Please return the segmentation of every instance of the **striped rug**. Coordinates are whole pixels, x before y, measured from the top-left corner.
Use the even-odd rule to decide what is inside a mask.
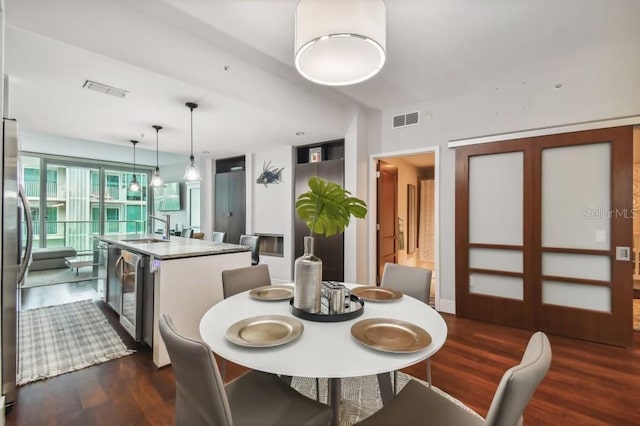
[[[377,411],[382,407],[382,403],[378,387],[377,377],[375,375],[341,379],[342,400],[339,426],[350,426],[368,417]],[[314,378],[293,377],[291,386],[303,394],[310,398],[315,399],[316,394]],[[461,407],[479,417],[480,416],[460,401],[432,385],[432,389]],[[412,379],[422,383],[426,386],[428,385],[424,382],[399,371],[398,376],[398,388],[401,389]],[[320,401],[326,403],[327,401],[327,392],[328,384],[326,379],[320,379]]]
[[[105,316],[95,304],[89,300],[54,306],[27,310],[19,312],[18,375],[17,384],[20,385],[70,372],[127,355],[136,351],[128,350]]]

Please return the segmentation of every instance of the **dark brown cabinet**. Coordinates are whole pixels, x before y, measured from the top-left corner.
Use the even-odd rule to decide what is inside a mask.
[[[229,171],[231,172],[216,173],[215,178],[215,202],[214,231],[226,232],[226,242],[236,244],[239,242],[240,236],[245,233],[246,216],[245,185],[245,171]]]
[[[308,191],[308,181],[310,177],[317,176],[328,181],[344,186],[344,160],[342,156],[342,142],[319,145],[323,147],[324,161],[314,162],[308,162],[308,147],[298,147],[298,163],[295,168],[295,200],[301,194]],[[315,246],[314,253],[323,261],[323,280],[344,281],[344,234],[338,234],[331,237],[315,236]],[[309,230],[304,222],[299,219],[294,210],[294,242],[296,258],[303,254],[303,237],[309,235]]]

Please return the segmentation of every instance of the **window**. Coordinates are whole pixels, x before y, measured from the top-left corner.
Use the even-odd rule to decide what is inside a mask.
[[[33,168],[24,168],[24,183],[26,195],[29,197],[39,197],[39,186],[40,170]]]

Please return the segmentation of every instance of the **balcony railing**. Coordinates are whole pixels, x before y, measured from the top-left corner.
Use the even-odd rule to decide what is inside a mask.
[[[65,185],[58,184],[57,182],[46,182],[46,192],[47,198],[64,199],[66,195],[66,189]],[[27,197],[38,198],[40,197],[40,183],[33,181],[25,181],[24,186]]]
[[[99,233],[100,225],[99,221],[52,221],[46,223],[47,228],[46,243],[46,247],[73,247],[79,252],[92,250],[93,246],[93,236]],[[143,234],[147,233],[147,222],[143,220],[121,220],[113,221],[107,220],[105,223],[105,234],[122,234],[126,233],[135,234]],[[34,222],[34,240],[39,240],[40,223]],[[24,246],[26,239],[26,224],[24,221],[22,225],[23,232],[22,241]],[[34,247],[44,245],[35,243]]]

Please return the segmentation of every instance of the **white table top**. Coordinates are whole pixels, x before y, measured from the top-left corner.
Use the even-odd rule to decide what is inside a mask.
[[[301,319],[291,315],[289,301],[261,301],[250,298],[247,291],[219,302],[207,311],[200,322],[200,333],[202,340],[208,344],[215,353],[230,361],[252,369],[272,373],[292,376],[334,378],[352,377],[376,374],[396,370],[414,364],[431,356],[443,346],[447,335],[447,327],[445,321],[434,309],[420,301],[405,295],[401,299],[391,302],[365,302],[364,311],[360,317],[347,321],[327,323]],[[410,322],[424,328],[432,337],[432,343],[424,350],[414,353],[388,353],[366,347],[353,338],[350,331],[353,324],[366,318],[389,318]],[[225,338],[226,330],[235,322],[258,315],[284,315],[299,319],[304,324],[304,331],[297,340],[280,346],[265,348],[251,348],[235,345]]]

